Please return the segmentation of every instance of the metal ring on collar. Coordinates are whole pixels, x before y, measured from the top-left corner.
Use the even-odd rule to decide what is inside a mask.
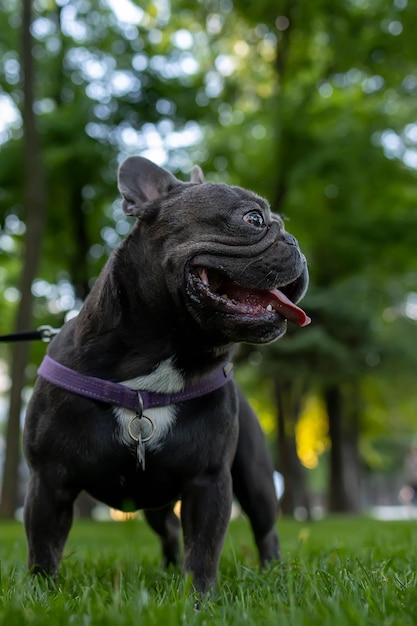
[[[133,434],[131,429],[133,421],[136,419],[140,420],[145,418],[151,425],[151,431],[148,436],[141,439],[141,442],[144,443],[150,440],[154,436],[156,428],[155,424],[153,419],[148,416],[142,414],[141,416],[137,415],[133,416],[129,422],[127,427],[130,438],[138,444],[140,438]]]

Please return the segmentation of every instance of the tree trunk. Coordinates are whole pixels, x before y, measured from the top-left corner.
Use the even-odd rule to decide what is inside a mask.
[[[345,427],[345,457],[346,463],[345,467],[346,479],[350,496],[351,511],[358,512],[361,510],[361,469],[359,449],[360,418],[362,406],[362,400],[358,383],[353,382],[349,387],[345,403],[346,408]]]
[[[329,434],[331,441],[329,476],[329,511],[338,513],[358,512],[360,508],[358,448],[358,413],[352,414],[346,410],[346,406],[340,386],[335,385],[325,389],[324,394],[329,422]]]
[[[301,400],[301,394],[297,392],[291,383],[282,383],[276,380],[274,385],[277,410],[278,430],[278,469],[283,476],[285,489],[281,504],[282,513],[293,516],[297,509],[304,509],[306,517],[310,519],[310,502],[309,493],[305,471],[299,459],[297,452],[295,432],[295,426],[299,416]]]
[[[21,297],[18,309],[15,326],[16,331],[24,330],[30,327],[32,319],[32,298],[31,287],[36,274],[40,258],[40,246],[43,234],[46,199],[46,192],[33,107],[34,99],[34,83],[33,72],[32,39],[30,31],[32,18],[31,0],[23,0],[22,33],[22,61],[24,102],[23,107],[24,137],[23,143],[24,187],[24,198],[26,221],[26,232],[23,265],[19,286]],[[3,479],[0,509],[0,518],[12,518],[18,504],[18,471],[20,459],[20,418],[22,407],[22,392],[25,382],[25,371],[28,360],[29,348],[28,343],[16,343],[12,354],[11,371],[12,385],[10,395],[10,404],[6,435],[6,451],[3,472]]]
[[[71,219],[71,227],[73,230],[74,237],[77,244],[74,255],[70,261],[70,265],[69,269],[73,286],[74,284],[75,295],[77,299],[84,300],[90,291],[89,283],[88,262],[88,254],[91,244],[88,233],[87,216],[81,209],[82,201],[82,189],[78,185],[74,185],[71,195],[70,215]]]

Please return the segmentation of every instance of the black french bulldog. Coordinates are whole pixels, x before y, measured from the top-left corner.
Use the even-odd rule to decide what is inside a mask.
[[[28,565],[33,573],[56,574],[73,518],[73,503],[82,489],[115,509],[144,509],[146,519],[161,539],[165,563],[177,563],[179,555],[180,524],[172,508],[180,498],[184,549],[184,571],[192,574],[196,591],[207,592],[215,583],[220,555],[230,517],[233,491],[250,521],[262,564],[280,556],[276,529],[277,501],[272,477],[274,469],[257,419],[235,382],[227,379],[208,393],[205,384],[229,361],[237,342],[268,343],[285,334],[288,319],[301,327],[310,321],[295,304],[306,292],[308,277],[306,263],[294,237],[285,231],[281,218],[272,214],[266,200],[243,188],[204,182],[200,167],[195,167],[188,184],[142,157],[132,157],[123,162],[118,173],[125,214],[139,218],[134,228],[108,260],[78,316],[67,322],[48,348],[48,360],[66,367],[62,379],[39,375],[27,413],[24,432],[24,451],[32,473],[23,513],[28,545]],[[133,412],[100,396],[82,393],[72,379],[80,375],[93,382],[99,379],[121,383],[115,387],[137,391],[138,405],[146,393],[169,394],[164,405]]]

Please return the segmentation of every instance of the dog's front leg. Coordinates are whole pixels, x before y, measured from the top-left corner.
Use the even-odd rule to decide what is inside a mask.
[[[24,508],[24,518],[28,547],[28,566],[32,574],[56,575],[73,518],[73,503],[77,495],[77,492],[59,487],[55,484],[38,473],[32,473]]]
[[[230,518],[232,502],[232,482],[229,468],[223,468],[217,472],[200,474],[186,484],[183,493],[181,512],[184,540],[184,572],[192,574],[195,588],[198,592],[207,593],[215,584],[220,556]]]

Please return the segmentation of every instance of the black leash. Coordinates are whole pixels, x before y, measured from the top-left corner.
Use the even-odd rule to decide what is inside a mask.
[[[60,329],[53,328],[50,326],[44,325],[46,326],[41,326],[37,329],[32,331],[24,331],[12,333],[5,335],[0,335],[0,342],[10,342],[25,341],[40,340],[47,343],[51,341],[55,335],[59,333]]]

